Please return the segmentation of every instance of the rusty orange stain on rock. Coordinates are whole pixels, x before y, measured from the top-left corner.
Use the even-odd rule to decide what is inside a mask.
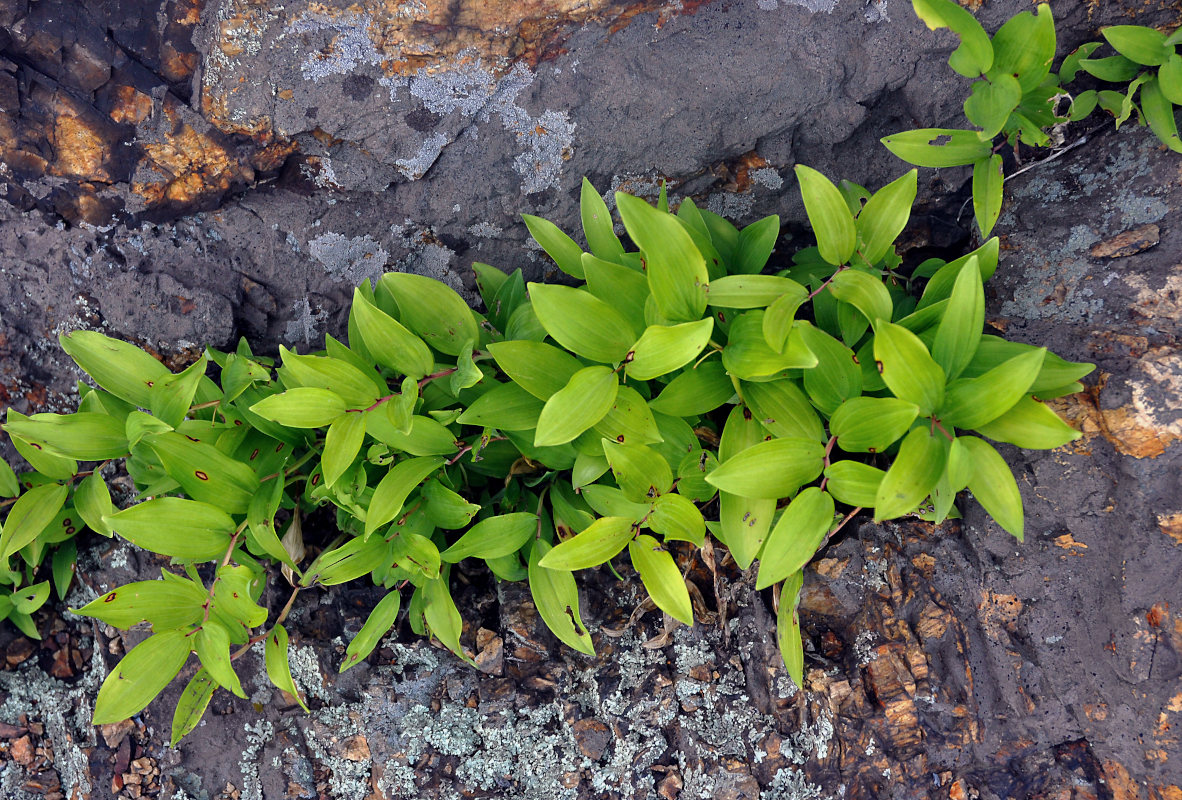
[[[1149,417],[1132,407],[1122,407],[1114,409],[1103,409],[1098,406],[1096,399],[1098,391],[1094,389],[1090,392],[1082,392],[1047,401],[1046,405],[1052,409],[1070,425],[1083,433],[1084,437],[1080,442],[1099,436],[1108,441],[1119,453],[1137,458],[1155,458],[1165,452],[1165,448],[1182,437],[1165,428],[1157,427]]]
[[[1182,800],[1182,788],[1177,785],[1170,785],[1166,786],[1160,785],[1152,785],[1150,788],[1150,794],[1151,800]]]
[[[165,171],[172,178],[157,182],[136,184],[135,191],[151,203],[165,201],[181,204],[190,204],[201,196],[226,191],[235,180],[253,180],[253,170],[232,161],[226,150],[206,134],[199,133],[185,123],[176,134],[157,142],[144,142],[143,147],[149,161],[147,165]]]
[[[133,86],[124,85],[116,88],[113,93],[114,103],[109,115],[113,121],[120,123],[137,124],[147,118],[152,110],[153,103],[151,97],[137,90]]]
[[[1017,596],[997,593],[985,589],[982,600],[978,607],[981,623],[986,633],[996,641],[1003,641],[1003,632],[1013,632],[1019,616],[1023,608],[1023,603]]]
[[[1157,518],[1159,529],[1166,535],[1173,539],[1176,544],[1182,545],[1182,512],[1175,512],[1168,514],[1158,514]]]
[[[56,117],[51,137],[51,142],[56,157],[50,169],[51,174],[61,176],[108,182],[112,179],[103,165],[107,155],[102,135],[79,117],[63,113]]]
[[[1086,544],[1079,542],[1074,539],[1072,534],[1068,533],[1054,539],[1055,545],[1069,551],[1071,555],[1081,556],[1084,554],[1075,550],[1079,549],[1085,550],[1089,548]]]
[[[1126,257],[1148,249],[1158,244],[1160,240],[1160,230],[1156,224],[1149,223],[1121,233],[1090,247],[1090,253],[1093,257],[1110,259]]]

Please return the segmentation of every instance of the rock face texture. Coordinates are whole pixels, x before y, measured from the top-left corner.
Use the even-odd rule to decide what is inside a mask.
[[[5,797],[350,798],[990,798],[1182,799],[1182,597],[1176,580],[1182,560],[1182,356],[1179,351],[1182,167],[1145,132],[1122,128],[1008,183],[1001,268],[989,287],[989,322],[1010,337],[1100,365],[1086,392],[1056,402],[1086,438],[1047,454],[1006,451],[1026,498],[1028,541],[1017,545],[966,498],[964,524],[865,526],[829,547],[809,570],[801,609],[809,646],[805,691],[790,684],[775,648],[770,602],[725,560],[695,562],[689,577],[700,590],[699,625],[667,631],[655,611],[633,617],[636,583],[585,575],[586,615],[601,656],[586,660],[553,642],[520,589],[474,574],[460,599],[479,673],[398,628],[367,666],[336,676],[344,646],[376,599],[364,588],[303,597],[292,619],[296,679],[315,709],[308,717],[243,668],[253,704],[220,694],[205,721],[176,752],[164,747],[178,686],[128,725],[90,728],[90,703],[104,674],[136,639],[72,617],[40,620],[51,635],[39,649],[0,626],[0,794]],[[944,64],[951,39],[924,31],[905,2],[886,0],[409,2],[16,2],[0,3],[0,320],[0,404],[24,411],[68,407],[76,371],[55,344],[56,332],[85,327],[140,341],[180,367],[204,344],[318,345],[324,332],[339,333],[353,284],[393,268],[433,275],[468,293],[473,259],[545,277],[550,263],[528,244],[518,213],[540,213],[575,231],[579,180],[654,195],[659,182],[741,222],[774,211],[799,230],[794,162],[876,187],[905,169],[875,139],[900,128],[957,123],[966,84]],[[85,552],[74,606],[122,582],[152,577],[159,566],[149,555],[107,545]],[[1146,22],[1172,21],[1178,10],[1123,2],[1055,4],[1063,51],[1136,8]],[[932,210],[911,232],[918,245],[946,246],[962,235],[942,209],[963,175],[924,173],[920,186]],[[991,30],[1026,3],[995,0],[976,10]]]

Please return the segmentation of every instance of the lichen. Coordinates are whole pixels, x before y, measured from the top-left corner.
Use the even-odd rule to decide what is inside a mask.
[[[365,280],[376,280],[383,274],[389,255],[372,236],[366,235],[349,238],[339,233],[328,232],[309,240],[307,247],[309,253],[324,266],[326,270],[335,280],[356,285]]]

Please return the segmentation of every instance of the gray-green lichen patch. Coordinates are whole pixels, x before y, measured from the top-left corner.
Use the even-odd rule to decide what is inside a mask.
[[[389,256],[376,240],[368,235],[349,237],[333,232],[328,232],[311,239],[307,245],[308,252],[324,266],[325,270],[337,280],[355,285],[365,280],[377,280],[383,272]]]

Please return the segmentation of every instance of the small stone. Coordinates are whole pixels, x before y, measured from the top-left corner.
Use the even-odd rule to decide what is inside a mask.
[[[689,677],[702,682],[709,682],[711,679],[711,670],[705,665],[697,665],[690,668],[688,673]]]
[[[30,640],[24,637],[18,637],[9,643],[6,652],[6,660],[9,666],[15,666],[21,664],[33,654],[34,650],[34,645]]]
[[[33,762],[33,749],[30,737],[26,735],[12,742],[10,747],[9,754],[15,762],[27,767]]]
[[[676,800],[678,797],[683,787],[683,782],[679,775],[675,773],[670,773],[659,784],[657,790],[658,795],[665,800]]]
[[[602,757],[611,739],[611,733],[607,725],[600,721],[592,718],[585,718],[576,721],[572,726],[576,743],[583,755],[591,760],[596,761]]]
[[[500,676],[503,672],[504,654],[502,638],[494,635],[491,639],[486,639],[482,646],[480,636],[479,631],[477,636],[478,652],[475,658],[476,664],[482,673]]]
[[[26,727],[13,725],[6,723],[0,722],[0,738],[9,739],[16,738],[23,735],[29,731]]]
[[[106,724],[98,726],[100,732],[107,746],[113,750],[118,748],[123,741],[135,728],[135,723],[129,719],[118,722]]]
[[[370,758],[371,754],[366,738],[361,735],[354,735],[342,741],[338,749],[340,755],[344,758],[351,761],[358,762],[366,760]]]

